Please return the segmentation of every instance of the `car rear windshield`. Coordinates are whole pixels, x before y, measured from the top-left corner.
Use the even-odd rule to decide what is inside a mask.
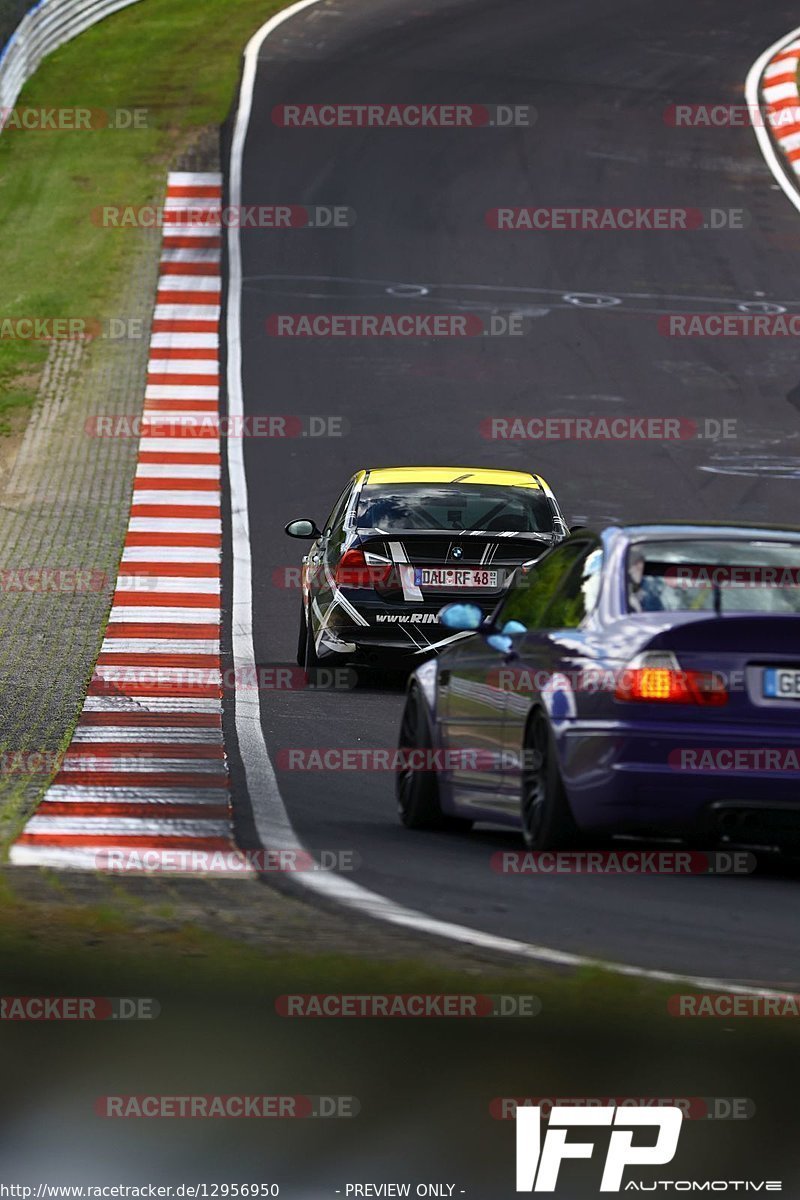
[[[369,485],[362,490],[356,516],[356,525],[361,528],[372,528],[386,532],[412,531],[416,530],[458,532],[508,532],[548,534],[554,531],[553,515],[548,499],[540,490],[492,485],[425,484],[400,484],[391,486]]]
[[[630,611],[708,611],[746,613],[800,613],[800,543],[743,539],[723,540],[660,541],[634,543],[627,551],[628,606]]]

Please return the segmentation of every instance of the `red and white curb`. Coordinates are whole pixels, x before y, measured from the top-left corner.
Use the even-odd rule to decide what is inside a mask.
[[[800,174],[800,90],[798,86],[798,66],[800,62],[800,39],[795,39],[773,54],[764,68],[760,80],[763,107],[773,138],[785,155],[790,167],[795,174]]]
[[[233,845],[228,775],[223,744],[220,643],[221,519],[219,408],[220,226],[182,224],[179,210],[221,207],[222,180],[220,174],[175,172],[169,175],[162,253],[137,466],[128,529],[108,625],[78,725],[54,782],[11,850],[12,863],[89,869],[249,873],[246,859]]]

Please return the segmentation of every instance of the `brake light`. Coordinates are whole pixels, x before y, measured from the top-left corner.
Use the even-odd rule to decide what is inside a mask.
[[[383,585],[387,583],[392,571],[392,563],[376,561],[369,562],[361,549],[351,548],[343,554],[336,568],[335,579],[337,586],[352,588],[373,588],[377,585]]]
[[[673,653],[650,653],[637,656],[623,672],[616,685],[615,698],[622,701],[692,704],[707,706],[720,706],[727,703],[729,696],[723,681],[714,673],[682,669]]]

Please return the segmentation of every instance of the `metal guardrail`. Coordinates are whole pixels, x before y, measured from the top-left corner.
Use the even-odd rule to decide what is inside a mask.
[[[0,53],[0,111],[13,107],[25,83],[34,73],[45,56],[105,17],[140,0],[40,0],[23,17]]]

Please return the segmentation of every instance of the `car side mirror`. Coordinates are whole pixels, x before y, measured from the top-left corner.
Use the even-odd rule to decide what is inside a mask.
[[[512,620],[505,623],[501,630],[492,632],[486,637],[487,644],[499,652],[507,656],[514,652],[514,639],[526,633],[528,628],[519,621]]]
[[[290,522],[285,527],[285,531],[288,536],[295,538],[309,540],[321,536],[321,532],[313,519],[298,519]]]
[[[438,620],[447,628],[459,632],[477,632],[483,623],[483,615],[481,609],[476,605],[465,603],[450,603],[442,608],[438,614]]]
[[[448,628],[461,632],[479,632],[486,640],[488,644],[502,653],[510,653],[513,648],[513,639],[527,633],[527,626],[516,620],[507,621],[501,629],[496,628],[489,620],[485,620],[479,606],[466,603],[451,603],[442,608],[438,615],[439,621]]]

